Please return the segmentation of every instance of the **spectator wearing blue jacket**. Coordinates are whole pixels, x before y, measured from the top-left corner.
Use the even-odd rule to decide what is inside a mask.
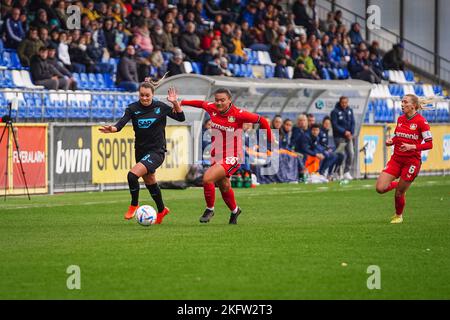
[[[24,29],[20,20],[20,8],[13,8],[12,12],[10,17],[6,19],[5,25],[5,29],[6,41],[5,45],[7,48],[16,49],[21,41],[25,38],[26,34]]]
[[[350,38],[352,44],[357,45],[364,41],[362,36],[360,32],[361,31],[361,27],[358,22],[351,24],[351,29],[348,34]]]
[[[287,62],[286,58],[280,58],[275,68],[274,75],[275,78],[280,78],[289,79],[289,75],[287,69]]]
[[[294,142],[292,129],[293,125],[292,120],[288,119],[285,119],[281,128],[280,133],[279,143],[279,147],[283,149],[292,150],[294,146]]]
[[[355,127],[354,111],[349,106],[349,99],[345,96],[341,96],[335,107],[331,113],[331,119],[333,131],[333,135],[337,152],[344,152],[345,156],[344,178],[349,180],[353,179],[350,173],[353,164],[354,154],[353,138]]]

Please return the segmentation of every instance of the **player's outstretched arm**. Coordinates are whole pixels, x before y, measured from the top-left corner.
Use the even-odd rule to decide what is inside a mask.
[[[198,100],[182,100],[181,103],[181,105],[191,106],[194,107],[201,108],[205,109],[205,104],[207,103],[206,101]]]
[[[99,129],[100,132],[105,133],[114,133],[118,131],[116,127],[114,126],[109,125],[105,125],[100,128]]]

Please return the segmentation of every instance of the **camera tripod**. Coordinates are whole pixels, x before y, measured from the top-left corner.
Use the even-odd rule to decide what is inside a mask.
[[[8,121],[6,121],[2,133],[0,137],[0,144],[6,133],[6,151],[5,172],[5,176],[4,197],[4,201],[6,201],[7,190],[8,176],[8,170],[9,144],[9,134],[11,131],[13,138],[13,142],[15,146],[18,156],[20,166],[20,170],[24,181],[27,195],[29,200],[31,200],[29,192],[26,178],[25,173],[20,155],[20,151],[19,146],[17,140],[15,129],[11,116],[12,112],[12,105],[13,104],[9,103],[9,112]]]

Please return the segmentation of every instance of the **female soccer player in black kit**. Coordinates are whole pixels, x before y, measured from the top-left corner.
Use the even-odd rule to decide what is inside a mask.
[[[172,104],[173,108],[162,102],[153,100],[154,91],[157,84],[145,81],[139,85],[139,101],[132,103],[127,107],[123,116],[114,126],[108,125],[98,129],[104,133],[110,133],[119,132],[131,118],[135,135],[135,152],[136,164],[128,173],[127,177],[132,200],[128,210],[125,215],[125,219],[132,219],[138,206],[139,190],[139,184],[138,179],[142,177],[158,209],[156,224],[160,224],[165,216],[169,213],[169,209],[164,206],[160,189],[156,181],[155,172],[158,167],[163,163],[165,156],[166,148],[165,129],[167,116],[177,121],[181,122],[185,120],[185,116],[177,100],[177,94],[173,88],[169,88],[167,100]]]

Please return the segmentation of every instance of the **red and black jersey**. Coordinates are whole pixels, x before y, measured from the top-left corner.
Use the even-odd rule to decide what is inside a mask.
[[[242,131],[239,129],[242,129],[244,123],[259,123],[262,129],[266,129],[269,143],[274,140],[268,121],[257,114],[253,113],[237,108],[235,105],[231,104],[225,112],[221,113],[217,108],[215,104],[207,101],[195,100],[182,100],[180,104],[204,109],[209,115],[211,120],[212,138],[212,149],[211,156],[218,160],[226,160],[230,157],[242,159]]]
[[[420,159],[422,150],[432,149],[432,136],[428,122],[423,116],[416,112],[410,119],[405,114],[401,115],[398,119],[396,128],[394,134],[393,143],[394,141],[394,155],[406,157],[414,157]],[[416,150],[406,151],[400,151],[400,148],[403,143],[412,144],[416,144]]]

